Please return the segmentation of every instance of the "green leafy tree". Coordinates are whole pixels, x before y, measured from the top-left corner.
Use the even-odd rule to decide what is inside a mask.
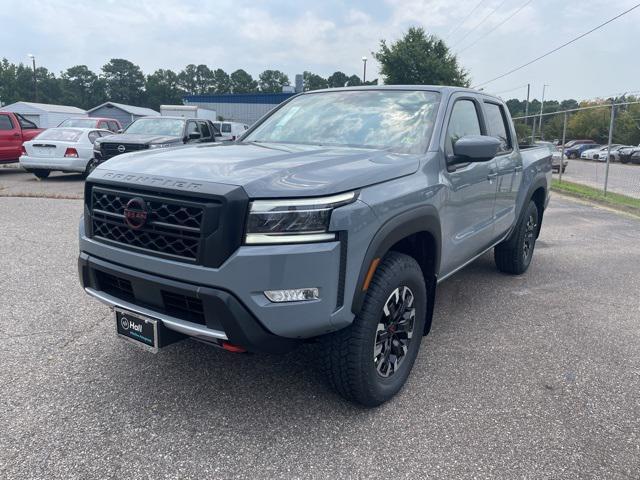
[[[62,97],[63,103],[80,107],[84,109],[88,109],[97,105],[105,101],[104,83],[100,81],[99,77],[85,65],[77,65],[69,68],[61,74],[60,81],[62,89]]]
[[[360,77],[356,75],[353,75],[349,77],[347,82],[347,86],[358,86],[362,85],[362,82]]]
[[[183,70],[179,72],[178,77],[178,83],[179,87],[184,94],[192,95],[197,94],[197,82],[196,78],[197,72],[197,66],[194,64],[188,64]]]
[[[125,59],[112,59],[102,67],[102,78],[104,78],[107,97],[112,101],[135,105],[141,105],[143,101],[145,78],[140,67]]]
[[[146,76],[146,85],[145,89],[146,95],[146,106],[158,110],[161,104],[182,104],[182,93],[179,87],[178,75],[171,70],[158,69],[153,74]]]
[[[346,86],[349,81],[349,77],[344,73],[340,71],[337,71],[327,78],[328,87],[333,88],[338,88]]]
[[[265,70],[259,75],[259,79],[258,83],[259,85],[260,91],[264,92],[275,93],[282,91],[282,87],[290,84],[288,76],[282,72],[278,70]]]
[[[304,91],[314,90],[328,88],[327,80],[320,76],[307,71],[303,72],[303,87]]]
[[[248,93],[257,92],[258,84],[249,73],[242,69],[239,69],[230,74],[231,85],[232,93]]]
[[[449,50],[444,41],[432,35],[427,35],[422,27],[411,27],[403,38],[389,45],[381,39],[379,52],[372,53],[380,65],[380,71],[384,77],[385,84],[427,84],[440,85],[469,86],[468,74],[458,63],[456,56]]]
[[[213,87],[215,93],[223,94],[231,92],[231,80],[229,75],[223,70],[219,68],[213,72]]]
[[[17,88],[16,81],[16,65],[10,62],[4,57],[0,63],[0,104],[10,104],[18,100],[16,89]]]

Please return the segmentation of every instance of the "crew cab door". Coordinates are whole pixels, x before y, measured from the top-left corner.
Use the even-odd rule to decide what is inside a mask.
[[[19,158],[21,149],[22,141],[21,129],[15,120],[13,120],[9,114],[0,112],[0,161],[15,160]]]
[[[477,97],[466,94],[457,94],[449,101],[442,146],[446,164],[443,170],[444,182],[448,187],[443,207],[441,211],[442,237],[442,252],[440,277],[444,276],[462,266],[490,246],[494,236],[494,223],[493,218],[496,190],[496,160],[492,159],[487,161],[453,165],[453,145],[456,140],[467,135],[485,135],[486,133],[480,102]]]
[[[492,100],[484,100],[483,105],[487,133],[501,141],[501,146],[497,156],[495,157],[497,171],[495,211],[494,209],[495,226],[494,235],[497,239],[508,231],[515,221],[516,200],[522,180],[523,171],[522,159],[515,143],[515,132],[512,132],[511,123],[504,106]]]

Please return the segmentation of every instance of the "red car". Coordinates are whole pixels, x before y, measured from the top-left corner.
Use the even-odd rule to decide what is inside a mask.
[[[60,127],[90,128],[109,130],[115,133],[119,133],[122,129],[121,124],[116,120],[111,118],[91,117],[80,117],[76,118],[70,118],[65,120],[57,126]]]
[[[44,130],[39,128],[36,124],[26,119],[22,115],[10,112],[0,112],[0,164],[17,162],[21,154],[23,142],[30,140]]]

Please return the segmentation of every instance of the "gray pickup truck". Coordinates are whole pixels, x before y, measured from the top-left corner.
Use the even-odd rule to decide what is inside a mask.
[[[122,154],[100,165],[86,181],[84,219],[80,227],[79,276],[86,292],[115,309],[115,329],[121,337],[154,351],[187,336],[235,352],[285,352],[304,342],[317,344],[319,362],[335,389],[349,400],[372,407],[388,400],[402,388],[414,364],[422,338],[430,329],[437,284],[492,248],[499,271],[520,275],[529,267],[549,196],[552,150],[545,146],[520,150],[508,111],[500,99],[469,89],[427,86],[377,86],[313,91],[296,96],[270,112],[234,143]]]

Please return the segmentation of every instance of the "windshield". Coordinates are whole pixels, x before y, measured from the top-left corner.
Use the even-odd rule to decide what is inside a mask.
[[[295,98],[278,110],[246,137],[244,141],[303,144],[310,145],[343,146],[384,149],[402,153],[420,153],[425,151],[429,143],[440,98],[440,93],[426,91],[357,90],[359,91],[340,91],[306,94]]]
[[[182,136],[184,124],[184,120],[179,119],[161,118],[143,118],[135,121],[125,130],[125,133],[130,134],[146,134],[170,136]]]
[[[52,128],[44,131],[35,137],[39,140],[53,140],[71,142],[77,142],[80,137],[82,133],[82,130],[73,129],[67,128]]]
[[[93,119],[87,119],[68,119],[62,122],[59,126],[62,127],[68,127],[89,128],[94,128],[97,122]]]

